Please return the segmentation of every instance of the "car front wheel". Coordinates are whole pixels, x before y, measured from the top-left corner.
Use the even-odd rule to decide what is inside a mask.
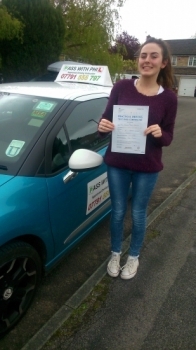
[[[22,317],[30,306],[36,291],[41,275],[42,264],[39,256],[35,249],[30,245],[24,242],[14,242],[0,248],[0,338],[15,325]]]

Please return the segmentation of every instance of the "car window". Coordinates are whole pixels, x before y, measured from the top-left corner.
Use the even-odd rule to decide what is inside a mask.
[[[101,98],[97,99],[91,100],[79,103],[74,109],[69,116],[66,122],[66,126],[68,133],[70,141],[71,147],[72,152],[77,149],[82,148],[88,149],[96,151],[108,144],[109,138],[100,138],[97,130],[98,122],[106,107],[108,100],[107,98]]]
[[[103,139],[99,136],[97,129],[98,123],[108,101],[107,98],[101,98],[99,99],[91,100],[80,103],[75,107],[69,116],[65,124],[68,132],[69,138],[69,142],[67,139],[64,128],[62,127],[56,136],[53,143],[52,152],[52,171],[53,173],[67,166],[71,153],[77,149],[82,148],[93,150],[95,151],[103,147],[108,144],[109,139],[108,137]]]
[[[14,164],[19,164],[25,155],[30,149],[36,140],[40,136],[48,121],[51,120],[58,109],[65,102],[60,100],[49,98],[45,98],[23,95],[1,93],[0,96],[0,164],[4,166],[10,170]]]
[[[53,173],[67,166],[70,155],[70,150],[68,146],[67,140],[64,129],[62,127],[54,140],[52,151],[52,171]]]

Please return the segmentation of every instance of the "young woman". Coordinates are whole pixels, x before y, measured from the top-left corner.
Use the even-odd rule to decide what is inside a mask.
[[[136,275],[139,264],[139,257],[146,230],[146,226],[147,206],[158,177],[158,173],[163,169],[162,159],[162,146],[169,146],[173,138],[173,132],[177,109],[177,97],[171,89],[173,83],[171,61],[169,51],[166,44],[163,40],[150,37],[141,47],[138,62],[138,69],[141,75],[139,79],[135,80],[121,80],[116,83],[113,88],[105,111],[100,120],[98,128],[101,137],[113,131],[115,127],[113,121],[113,105],[149,106],[148,123],[148,127],[143,131],[146,136],[146,149],[145,154],[138,154],[111,152],[111,142],[106,152],[104,160],[107,165],[107,170],[112,209],[111,216],[111,247],[112,255],[107,267],[108,274],[113,277],[117,277],[121,271],[120,277],[124,279],[130,279]],[[132,184],[131,213],[132,223],[132,230],[129,254],[125,266],[120,268],[120,258],[123,235],[123,224],[127,206],[127,200],[130,184]]]

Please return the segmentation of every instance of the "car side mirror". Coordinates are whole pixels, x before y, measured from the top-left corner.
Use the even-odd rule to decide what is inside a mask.
[[[75,151],[74,151],[69,160],[69,167],[72,171],[76,171],[79,172],[84,171],[91,170],[100,166],[101,165],[103,161],[103,157],[97,153],[93,151],[85,149],[79,149]]]

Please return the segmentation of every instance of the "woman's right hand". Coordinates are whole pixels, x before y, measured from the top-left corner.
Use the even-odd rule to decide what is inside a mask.
[[[115,126],[114,125],[113,123],[106,119],[101,119],[101,120],[98,126],[98,130],[99,132],[103,132],[107,133],[113,131]]]

